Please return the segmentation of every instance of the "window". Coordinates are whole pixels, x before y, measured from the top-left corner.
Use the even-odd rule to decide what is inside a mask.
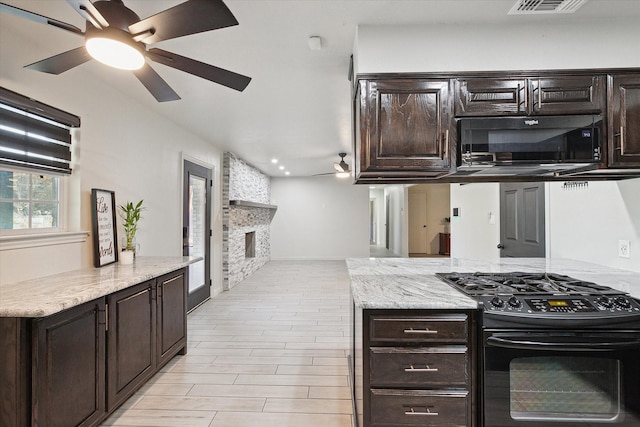
[[[60,227],[60,183],[61,177],[28,172],[0,169],[0,231],[13,230],[48,229],[52,231]]]
[[[8,237],[33,236],[43,232],[63,232],[67,225],[64,220],[63,190],[72,171],[72,129],[80,126],[80,119],[76,116],[4,88],[0,87],[0,234],[4,239]]]

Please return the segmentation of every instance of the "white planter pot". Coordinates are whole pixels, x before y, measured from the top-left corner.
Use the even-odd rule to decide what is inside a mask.
[[[122,264],[133,264],[134,258],[134,251],[127,250],[120,252],[119,262]]]

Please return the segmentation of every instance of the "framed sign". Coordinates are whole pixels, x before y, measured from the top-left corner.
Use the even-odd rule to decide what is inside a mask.
[[[94,267],[101,267],[118,261],[117,240],[115,206],[115,193],[112,191],[97,189],[91,189],[92,215],[92,228],[94,248]]]

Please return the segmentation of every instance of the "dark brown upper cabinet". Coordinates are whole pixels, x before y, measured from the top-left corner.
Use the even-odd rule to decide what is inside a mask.
[[[606,92],[605,77],[601,75],[581,75],[577,76],[521,77],[494,77],[462,78],[456,79],[456,95],[455,112],[456,116],[493,116],[516,115],[553,115],[576,114],[598,114],[603,112],[606,101]]]
[[[608,105],[609,141],[609,166],[620,167],[640,167],[640,74],[631,74],[627,75],[614,75],[609,77],[610,97]]]
[[[469,78],[469,79],[455,79],[455,91],[456,95],[455,116],[481,116],[504,115],[527,115],[526,107],[527,91],[526,80],[522,78]]]
[[[606,101],[606,95],[605,76],[600,75],[592,76],[587,75],[583,76],[568,76],[533,78],[528,80],[530,106],[529,115],[598,114],[603,112]]]
[[[452,99],[449,79],[401,79],[360,80],[355,104],[356,132],[356,181],[364,182],[368,178],[406,178],[433,177],[448,172],[451,164],[450,147],[455,129],[451,130],[452,116]]]

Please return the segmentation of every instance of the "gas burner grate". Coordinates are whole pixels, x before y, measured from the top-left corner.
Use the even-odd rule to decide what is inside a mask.
[[[501,294],[528,295],[545,295],[568,294],[591,295],[613,294],[620,293],[608,287],[585,281],[578,280],[568,276],[554,273],[532,273],[520,272],[498,273],[487,273],[478,272],[474,273],[437,273],[438,276],[454,287],[471,296],[483,296]]]

